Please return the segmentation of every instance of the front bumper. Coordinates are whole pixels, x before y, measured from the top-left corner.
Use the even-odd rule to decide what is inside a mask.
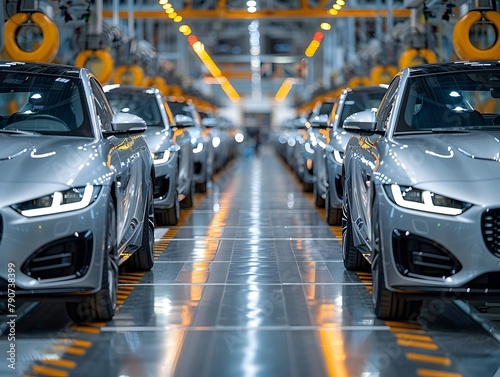
[[[0,209],[1,228],[0,249],[0,297],[5,298],[7,294],[7,283],[15,282],[16,297],[37,298],[62,295],[67,296],[94,293],[100,289],[102,276],[103,250],[105,249],[106,216],[108,193],[101,192],[95,202],[83,209],[59,214],[27,218],[8,207]],[[8,272],[8,266],[14,267]]]
[[[457,216],[440,215],[426,212],[405,209],[398,206],[390,200],[381,188],[377,193],[380,205],[381,248],[385,267],[386,287],[392,291],[435,294],[448,293],[458,297],[464,295],[477,297],[482,296],[500,295],[500,257],[489,250],[485,243],[481,221],[485,209],[479,206],[474,206]]]
[[[175,206],[178,199],[176,190],[177,184],[177,164],[173,162],[176,160],[171,160],[170,163],[155,165],[154,199],[154,207],[159,209],[164,208],[172,208]]]

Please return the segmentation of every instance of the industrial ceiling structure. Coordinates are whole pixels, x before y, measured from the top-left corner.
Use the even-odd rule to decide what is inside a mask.
[[[114,51],[115,64],[136,64],[142,66],[149,75],[163,74],[169,85],[176,84],[201,93],[221,105],[238,102],[250,105],[266,105],[278,99],[294,106],[311,98],[317,93],[334,89],[347,83],[350,78],[367,76],[374,66],[397,66],[400,54],[407,48],[429,49],[437,53],[439,60],[449,60],[453,55],[451,37],[454,23],[467,9],[475,6],[472,1],[452,0],[239,0],[6,0],[4,20],[18,10],[35,7],[52,17],[59,28],[60,36],[59,51],[55,61],[72,64],[80,51],[103,48]],[[289,86],[283,95],[284,83]]]

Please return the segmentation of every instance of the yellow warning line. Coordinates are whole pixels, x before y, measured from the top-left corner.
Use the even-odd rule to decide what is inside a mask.
[[[36,365],[36,364],[32,366],[32,371],[43,376],[58,377],[66,377],[69,375],[67,371],[47,367],[38,365]]]
[[[407,353],[406,355],[407,359],[414,361],[419,361],[429,363],[437,364],[447,366],[451,365],[451,361],[452,360],[447,357],[438,356],[422,354],[414,353]]]
[[[60,359],[41,359],[40,361],[46,364],[52,365],[53,366],[57,366],[69,369],[74,369],[76,365],[75,361]]]
[[[439,349],[438,345],[432,342],[422,342],[410,340],[397,339],[397,343],[402,346],[409,347],[425,349],[430,350],[435,350]]]
[[[417,375],[423,377],[462,377],[462,374],[458,373],[442,371],[437,370],[425,369],[421,368],[417,369]]]

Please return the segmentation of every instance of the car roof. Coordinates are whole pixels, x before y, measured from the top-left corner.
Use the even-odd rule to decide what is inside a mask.
[[[438,63],[417,65],[416,66],[408,67],[411,76],[418,76],[432,74],[437,74],[453,72],[473,71],[493,69],[500,69],[500,61],[479,60],[471,61],[454,61]]]
[[[19,72],[27,72],[31,73],[53,75],[78,77],[80,73],[83,68],[81,68],[69,65],[55,64],[51,63],[31,62],[26,62],[10,61],[0,60],[0,70],[4,71]]]

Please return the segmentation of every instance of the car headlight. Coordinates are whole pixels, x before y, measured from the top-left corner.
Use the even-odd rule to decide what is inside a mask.
[[[94,201],[98,194],[101,186],[86,185],[88,186],[72,188],[64,191],[59,191],[28,201],[11,206],[11,208],[15,210],[22,215],[26,217],[33,217],[53,214],[77,210],[84,208]]]
[[[194,149],[193,147],[193,153],[198,154],[196,153],[200,153],[202,152],[204,147],[203,143],[199,142],[198,143]]]
[[[472,206],[472,204],[446,197],[427,190],[422,190],[407,186],[402,186],[395,184],[385,186],[388,196],[398,205],[402,207],[417,210],[448,215],[459,215]]]
[[[334,159],[337,163],[342,164],[343,164],[344,154],[345,153],[337,150],[334,150],[333,153]]]

